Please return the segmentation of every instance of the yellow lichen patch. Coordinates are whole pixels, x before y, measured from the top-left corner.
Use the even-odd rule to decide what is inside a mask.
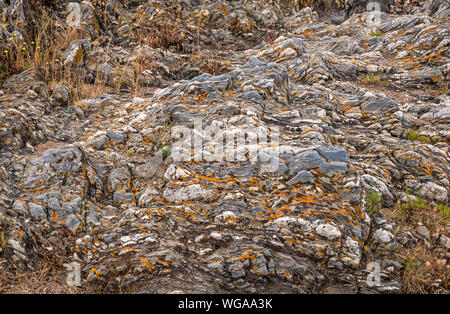
[[[95,278],[99,280],[101,277],[102,274],[103,276],[103,272],[98,270],[95,268],[91,268],[90,273],[94,273],[95,277]]]
[[[63,223],[58,220],[58,214],[56,212],[52,212],[51,217],[53,221],[59,224],[61,224]]]
[[[147,268],[149,272],[151,272],[157,267],[151,264],[150,263],[148,259],[144,258],[140,258],[140,260],[141,264]]]
[[[284,236],[286,237],[283,237],[284,242],[288,243],[292,245],[296,245],[298,243],[297,239],[293,238],[295,237],[288,236]]]
[[[317,199],[313,196],[311,195],[307,195],[305,196],[293,199],[292,202],[293,203],[310,203]]]
[[[292,277],[290,272],[285,272],[281,273],[281,276],[285,278],[285,279],[290,281],[291,279],[292,281]]]
[[[128,247],[124,247],[126,248],[122,248],[120,251],[120,253],[126,252],[130,252],[135,250],[134,248]]]
[[[228,217],[224,219],[224,222],[235,222],[238,220],[234,217]]]

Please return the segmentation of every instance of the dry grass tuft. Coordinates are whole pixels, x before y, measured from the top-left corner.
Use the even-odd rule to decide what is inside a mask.
[[[391,85],[390,81],[386,79],[383,79],[380,75],[370,74],[366,74],[368,75],[363,75],[358,78],[358,80],[361,84],[371,86],[369,85],[375,86],[390,87]]]
[[[12,269],[6,260],[0,261],[0,293],[3,294],[87,294],[97,294],[103,292],[102,286],[98,284],[89,284],[83,283],[83,287],[71,287],[66,283],[67,275],[66,268],[52,256],[45,256],[39,259],[39,265],[35,271]]]
[[[174,26],[169,24],[156,25],[150,24],[142,24],[138,32],[137,31],[138,42],[143,45],[147,45],[156,48],[167,49],[171,46],[175,46],[179,52],[183,50],[184,33],[174,28]]]
[[[445,248],[440,247],[431,237],[430,242],[423,240],[418,241],[417,243],[406,246],[400,246],[395,252],[398,259],[403,262],[404,267],[400,274],[404,293],[438,293],[450,287],[450,267],[447,263]],[[395,223],[398,227],[397,232],[404,232],[408,231],[414,234],[414,229],[421,224],[425,226],[429,231],[430,235],[437,234],[446,234],[445,228],[450,221],[450,208],[444,204],[436,204],[428,202],[420,197],[410,198],[408,202],[400,202],[387,214]]]
[[[444,263],[442,258],[435,251],[428,248],[423,243],[419,243],[414,248],[404,249],[397,253],[397,257],[404,262],[404,268],[401,274],[401,279],[404,293],[438,293],[444,288],[448,289],[450,285],[450,271],[449,266]]]

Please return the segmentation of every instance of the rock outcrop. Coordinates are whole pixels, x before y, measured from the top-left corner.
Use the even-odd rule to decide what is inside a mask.
[[[15,47],[37,50],[40,22],[37,12],[49,12],[56,25],[74,36],[52,59],[54,73],[64,73],[64,81],[52,82],[43,65],[4,78],[0,93],[0,259],[17,268],[37,269],[41,259],[49,254],[61,263],[79,262],[84,284],[100,284],[102,291],[214,293],[300,293],[325,292],[334,287],[344,287],[354,292],[404,292],[400,273],[404,266],[395,258],[397,250],[422,242],[438,253],[442,274],[429,291],[448,293],[449,224],[450,168],[449,26],[450,6],[448,1],[378,1],[380,11],[368,9],[369,1],[85,1],[81,2],[55,1],[51,6],[41,0],[34,15],[29,9],[30,1],[15,1],[13,6],[0,0],[3,24],[0,28],[1,66],[18,58],[8,56]],[[441,208],[444,222],[436,226],[432,237],[424,225],[412,233],[399,227],[392,209],[413,199]],[[374,287],[368,284],[366,266],[375,261],[382,266],[382,283]],[[85,97],[80,86],[97,89],[97,96]]]

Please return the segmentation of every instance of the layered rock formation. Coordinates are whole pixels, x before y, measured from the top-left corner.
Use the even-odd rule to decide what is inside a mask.
[[[0,93],[0,256],[2,271],[37,269],[41,259],[49,254],[60,263],[80,263],[83,284],[99,284],[102,292],[213,293],[307,293],[346,289],[352,292],[402,292],[405,263],[397,257],[402,248],[423,244],[437,254],[441,266],[430,292],[448,292],[449,223],[448,219],[450,159],[449,150],[450,99],[448,93],[450,4],[446,1],[380,1],[381,12],[369,10],[367,1],[182,1],[85,1],[70,5],[65,1],[42,6],[61,28],[80,34],[55,55],[53,71],[65,72],[67,81],[50,82],[43,69],[32,68],[5,78]],[[4,23],[0,30],[3,55],[9,54],[13,40],[27,49],[38,42],[39,30],[27,31],[37,16],[28,11],[29,2],[25,0],[9,4],[0,0]],[[407,221],[402,225],[388,213],[414,198],[442,208],[442,219],[430,235],[428,227]],[[82,98],[70,80],[76,76],[78,83],[106,89],[95,98]],[[382,271],[382,282],[374,286],[367,281],[367,264],[378,262]],[[65,18],[76,13],[70,7],[81,8],[73,23]],[[1,62],[13,62],[4,55]]]

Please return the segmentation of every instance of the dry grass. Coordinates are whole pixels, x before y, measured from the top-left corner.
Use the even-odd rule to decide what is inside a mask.
[[[0,59],[2,66],[2,72],[0,72],[0,81],[13,74],[18,73],[30,68],[36,68],[49,81],[59,81],[71,77],[67,70],[60,67],[57,61],[62,52],[66,49],[73,40],[79,39],[84,37],[82,28],[70,28],[66,29],[57,23],[46,11],[43,11],[38,24],[34,26],[35,32],[34,36],[29,35],[21,38],[17,35],[7,39],[6,43],[2,48]]]
[[[404,268],[400,274],[404,293],[434,293],[439,292],[450,287],[450,265],[447,265],[445,249],[439,246],[431,240],[428,244],[424,240],[420,240],[416,245],[412,244],[408,246],[399,246],[395,252],[398,260],[403,262]],[[419,197],[415,199],[411,199],[407,202],[400,202],[391,210],[387,214],[395,223],[398,226],[397,233],[401,233],[406,231],[413,232],[416,227],[420,224],[426,226],[431,235],[438,233],[446,235],[445,227],[450,221],[450,208],[444,204],[436,204],[430,203]]]
[[[0,259],[0,294],[96,294],[103,293],[103,286],[99,283],[83,283],[82,287],[72,287],[67,284],[67,275],[66,268],[52,256],[45,256],[39,259],[39,264],[36,271],[23,271],[16,269],[11,269],[11,266],[7,266],[8,262],[4,259],[3,263]]]
[[[404,268],[401,274],[401,279],[404,293],[436,293],[450,287],[450,271],[449,267],[438,254],[424,245],[424,243],[420,243],[413,248],[407,249],[403,248],[396,254],[398,259],[404,261]]]
[[[445,95],[449,93],[449,84],[450,83],[446,82],[442,84],[437,88],[426,87],[424,91],[425,93],[426,94],[431,95],[437,97],[443,95]]]
[[[141,45],[147,45],[153,48],[158,48],[167,49],[171,46],[175,46],[179,52],[183,50],[184,33],[176,29],[174,25],[166,24],[157,25],[149,24],[142,24],[139,29],[137,33],[138,41]]]
[[[51,87],[61,84],[66,85],[71,89],[74,102],[75,101],[82,98],[91,96],[93,91],[100,95],[104,90],[104,85],[99,79],[94,83],[95,87],[90,87],[91,84],[86,83],[84,70],[82,70],[81,61],[77,60],[81,64],[75,64],[72,66],[64,66],[60,65],[62,53],[67,50],[71,42],[85,38],[84,29],[75,27],[64,28],[51,17],[46,11],[42,11],[42,15],[37,25],[35,25],[35,33],[34,37],[29,37],[19,38],[19,36],[14,36],[8,39],[6,44],[2,49],[0,56],[1,71],[0,72],[0,83],[10,76],[24,71],[31,68],[37,69]]]
[[[0,294],[66,294],[89,293],[102,293],[102,288],[100,284],[83,284],[83,287],[71,287],[66,283],[67,277],[66,268],[62,261],[55,256],[53,252],[45,252],[32,262],[27,263],[27,268],[16,263],[12,263],[4,254],[7,249],[5,235],[7,232],[8,222],[3,219],[0,214],[0,234],[2,239],[0,242]]]
[[[52,18],[51,14],[43,10],[39,21],[34,27],[34,34],[27,37],[19,38],[19,35],[13,36],[3,45],[0,54],[0,84],[7,78],[14,74],[20,73],[31,68],[37,69],[51,87],[61,84],[66,85],[71,89],[74,102],[81,99],[97,97],[106,92],[121,90],[121,83],[116,81],[112,89],[107,88],[111,82],[97,75],[94,82],[87,82],[83,62],[84,55],[76,56],[72,65],[61,65],[61,59],[63,52],[67,50],[70,44],[74,41],[86,38],[86,34],[82,27],[64,27]],[[159,37],[148,36],[148,40],[161,41],[160,45],[165,46],[180,42],[177,33],[164,28],[159,31]],[[151,69],[154,65],[153,60],[139,56],[131,65],[137,74],[146,69]],[[152,45],[159,44],[153,41]]]
[[[164,125],[161,127],[155,130],[155,132],[152,136],[147,139],[148,144],[153,147],[153,149],[155,152],[163,149],[172,145],[172,134],[171,129],[173,125],[173,122],[168,115],[164,115],[163,117]]]
[[[223,58],[219,56],[217,52],[201,51],[199,53],[193,54],[189,57],[189,62],[196,67],[202,72],[207,73],[214,75],[226,73],[232,70],[233,68],[231,61]]]
[[[379,75],[371,74],[366,74],[368,75],[364,75],[358,78],[358,80],[361,84],[371,86],[369,85],[377,86],[381,86],[386,88],[391,86],[391,84],[389,80],[383,78]]]
[[[143,54],[137,54],[132,62],[132,66],[135,72],[134,85],[134,96],[136,96],[141,93],[141,89],[144,87],[138,82],[138,75],[143,72],[147,70],[153,70],[156,68],[157,64],[155,60],[151,57]]]
[[[67,294],[90,293],[99,293],[98,288],[90,287],[79,288],[75,287],[70,287],[66,282],[66,277],[65,268],[61,267],[54,259],[48,257],[39,260],[38,270],[34,271],[23,271],[15,269],[9,269],[3,265],[3,269],[0,273],[0,293],[5,294]],[[5,260],[3,264],[7,264]]]

